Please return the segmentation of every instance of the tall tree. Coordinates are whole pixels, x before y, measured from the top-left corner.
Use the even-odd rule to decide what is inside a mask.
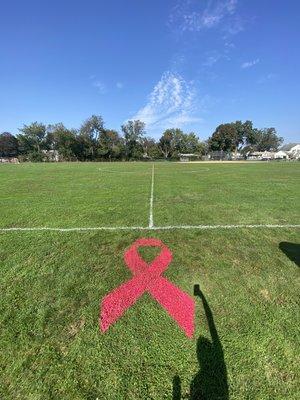
[[[74,160],[76,158],[77,144],[76,135],[76,131],[67,129],[62,123],[59,123],[54,125],[49,125],[47,129],[47,138],[46,140],[48,148],[57,151],[59,155],[60,159],[67,161]]]
[[[172,158],[177,158],[179,153],[183,153],[185,152],[184,145],[184,136],[185,136],[184,132],[180,129],[177,128],[173,130],[172,147],[172,152],[171,154]]]
[[[79,133],[80,138],[79,139],[80,145],[84,153],[84,157],[91,160],[96,158],[97,152],[98,143],[100,136],[104,129],[104,123],[102,117],[98,115],[92,115],[91,117],[84,121],[80,128]]]
[[[257,131],[253,128],[253,124],[251,120],[247,120],[243,123],[242,121],[237,121],[234,123],[232,123],[235,127],[237,131],[238,145],[250,145],[254,143],[255,141],[255,131]]]
[[[145,123],[139,120],[131,120],[121,126],[124,135],[126,158],[129,159],[141,159],[143,152],[142,144],[141,143],[142,139],[145,134]]]
[[[187,134],[183,134],[181,138],[180,146],[177,150],[181,153],[196,154],[200,155],[204,154],[204,145],[199,139],[197,135],[193,132]]]
[[[16,157],[18,154],[18,139],[10,133],[8,132],[3,132],[0,136],[0,157]]]
[[[92,115],[92,116],[84,121],[80,128],[80,134],[88,137],[97,141],[99,138],[104,129],[104,125],[103,118],[99,115]]]
[[[171,156],[173,149],[173,141],[174,133],[175,129],[168,129],[164,131],[159,141],[158,145],[160,149],[163,154],[164,158],[167,159]]]
[[[18,135],[19,144],[19,148],[21,153],[29,157],[30,160],[35,161],[43,161],[43,155],[42,150],[45,150],[47,148],[46,137],[47,130],[46,125],[41,123],[35,122],[29,125],[25,125],[18,131],[22,132]]]
[[[261,130],[257,130],[255,147],[257,151],[277,151],[279,146],[283,143],[283,138],[278,136],[276,129],[271,127],[272,128],[265,128]]]
[[[215,131],[209,139],[208,141],[210,150],[215,151],[235,151],[240,143],[242,142],[238,129],[234,123],[225,123],[227,124],[222,124],[217,127]]]
[[[101,158],[107,159],[109,160],[121,158],[123,153],[124,153],[124,145],[122,139],[118,133],[118,132],[114,130],[104,129],[101,133],[99,139],[99,145],[98,152]]]
[[[149,137],[144,137],[146,138],[142,138],[141,142],[143,150],[143,157],[146,158],[159,158],[160,154],[160,150],[156,142],[153,138]]]
[[[244,122],[240,121],[219,125],[208,141],[209,150],[235,151],[239,149],[244,153],[255,150],[259,151],[272,150],[276,150],[282,142],[283,140],[276,132],[275,128],[266,128],[261,130],[253,127],[253,122],[248,120]]]
[[[159,141],[159,147],[165,158],[177,158],[179,153],[199,154],[203,154],[204,150],[204,144],[200,142],[198,136],[193,132],[185,134],[181,129],[177,128],[171,128],[173,129],[168,129],[164,132]]]

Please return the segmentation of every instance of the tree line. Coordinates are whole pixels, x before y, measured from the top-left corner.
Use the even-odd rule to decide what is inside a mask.
[[[0,157],[17,157],[24,161],[48,161],[55,155],[59,161],[102,161],[158,159],[163,158],[169,160],[178,159],[180,154],[194,154],[200,156],[216,151],[229,152],[235,152],[239,151],[245,154],[252,151],[276,151],[283,141],[278,135],[275,128],[268,128],[260,129],[254,128],[251,121],[238,121],[219,125],[207,141],[201,141],[194,132],[185,133],[179,128],[165,129],[158,141],[146,135],[145,123],[139,120],[129,120],[121,126],[122,134],[115,130],[105,128],[103,118],[98,115],[93,115],[83,122],[79,129],[68,129],[62,123],[47,125],[42,123],[34,122],[19,129],[19,133],[15,135],[6,131],[0,134]]]

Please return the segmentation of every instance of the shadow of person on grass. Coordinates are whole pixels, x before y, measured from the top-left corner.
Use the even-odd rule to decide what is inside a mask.
[[[202,301],[209,328],[211,340],[201,336],[198,338],[197,345],[197,357],[199,364],[199,371],[192,380],[190,387],[190,395],[187,397],[182,397],[192,400],[228,400],[229,398],[228,390],[227,373],[223,350],[214,321],[212,312],[208,304],[204,295],[200,290],[199,285],[194,285],[194,295],[198,296]],[[177,400],[181,399],[181,384],[179,376],[177,374],[173,379],[173,400]]]
[[[292,261],[299,267],[300,267],[300,244],[287,242],[281,242],[279,245],[280,250]]]
[[[177,375],[175,375],[173,379],[173,393],[172,400],[180,400],[182,399],[181,394],[181,381],[179,376]]]

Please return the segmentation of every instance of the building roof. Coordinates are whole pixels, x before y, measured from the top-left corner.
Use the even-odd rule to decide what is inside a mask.
[[[285,151],[289,151],[294,147],[300,144],[298,143],[290,143],[283,145],[279,150]]]
[[[286,151],[280,150],[275,153],[277,155],[282,154],[283,155],[287,155]]]

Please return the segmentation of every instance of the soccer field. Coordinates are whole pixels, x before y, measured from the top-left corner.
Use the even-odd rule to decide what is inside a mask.
[[[300,363],[299,271],[300,255],[300,163],[250,163],[233,164],[219,163],[71,163],[0,165],[0,399],[156,399],[240,399],[299,399]],[[190,339],[166,311],[149,293],[145,293],[113,324],[103,333],[99,328],[99,309],[103,298],[133,276],[124,260],[124,254],[136,239],[155,238],[161,240],[174,255],[162,275],[195,300],[195,331]],[[141,248],[141,256],[149,263],[158,256],[157,248]]]

